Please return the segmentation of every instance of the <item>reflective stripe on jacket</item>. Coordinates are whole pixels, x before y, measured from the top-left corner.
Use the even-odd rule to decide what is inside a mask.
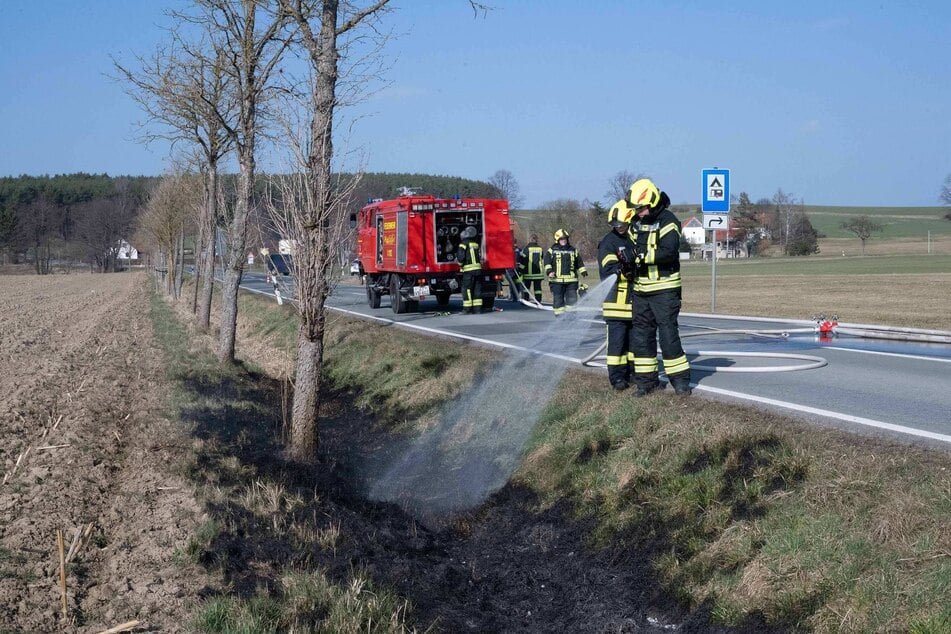
[[[536,243],[529,243],[522,252],[522,255],[519,261],[519,272],[525,280],[530,280],[542,279],[545,277],[544,266],[544,250]]]
[[[679,249],[681,232],[681,224],[669,209],[664,209],[657,216],[653,223],[649,224],[640,221],[630,224],[636,253],[644,255],[644,264],[638,267],[634,288],[635,293],[649,293],[681,288]]]
[[[586,271],[579,253],[571,244],[564,246],[553,244],[545,254],[544,267],[546,276],[551,272],[555,273],[554,277],[550,278],[550,282],[562,283],[577,282],[579,274]]]
[[[482,270],[480,245],[479,241],[474,239],[467,239],[460,242],[457,258],[461,272],[467,272]]]
[[[602,281],[613,275],[617,275],[615,282],[602,303],[602,318],[607,319],[617,319],[632,320],[632,302],[633,298],[631,286],[627,277],[621,271],[618,250],[624,250],[629,258],[633,258],[633,244],[627,235],[622,236],[613,231],[604,236],[598,246],[599,268],[599,274]]]

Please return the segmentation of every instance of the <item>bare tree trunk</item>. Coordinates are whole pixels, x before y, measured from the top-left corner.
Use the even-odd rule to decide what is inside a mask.
[[[322,370],[324,346],[322,337],[315,336],[314,325],[322,333],[325,326],[322,318],[318,324],[307,325],[301,322],[298,332],[298,357],[296,369],[291,428],[291,452],[294,457],[304,460],[310,459],[317,448],[318,441],[317,424],[320,401],[319,397],[322,383]]]
[[[171,273],[173,264],[173,255],[172,246],[167,246],[163,258],[162,275],[164,291],[166,296],[173,297],[174,295],[174,286],[172,282],[172,277]]]
[[[193,289],[191,305],[191,311],[193,315],[197,315],[198,307],[199,285],[200,280],[199,276],[200,276],[199,268],[197,265],[194,270],[193,281]]]
[[[217,167],[213,162],[209,162],[206,178],[206,201],[204,213],[200,223],[203,235],[201,269],[200,273],[202,284],[198,317],[198,326],[203,331],[207,331],[210,326],[210,317],[214,283],[214,265],[218,208],[219,185]]]
[[[254,167],[253,150],[251,156],[241,156],[238,184],[238,193],[233,220],[229,232],[229,249],[222,290],[222,306],[219,343],[217,357],[220,363],[230,363],[234,362],[237,314],[237,297],[245,256],[247,223],[252,196]]]
[[[176,298],[180,300],[182,296],[182,292],[184,280],[184,258],[185,228],[183,223],[181,227],[176,246],[178,257],[175,272]]]
[[[311,86],[311,117],[303,184],[302,208],[292,220],[298,241],[298,251],[296,255],[298,303],[300,314],[300,325],[298,333],[298,354],[292,414],[290,452],[296,459],[309,460],[318,445],[318,415],[321,396],[320,389],[322,380],[324,340],[326,324],[325,301],[331,290],[337,273],[333,239],[342,203],[339,192],[335,195],[331,171],[333,152],[333,122],[335,110],[339,60],[338,37],[382,9],[389,0],[381,0],[349,16],[342,25],[338,25],[339,0],[325,0],[305,6],[301,3],[282,3],[299,27],[302,41],[309,54],[311,66],[315,74]],[[311,30],[311,20],[319,12],[319,34]]]

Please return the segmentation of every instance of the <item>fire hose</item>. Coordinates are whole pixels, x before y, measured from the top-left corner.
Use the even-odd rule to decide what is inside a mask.
[[[733,334],[743,334],[767,338],[774,337],[786,338],[792,333],[815,333],[825,338],[835,335],[840,335],[925,343],[951,344],[951,332],[946,331],[861,324],[840,325],[835,316],[830,319],[820,315],[815,318],[817,326],[813,327],[771,330],[723,329],[710,328],[705,332],[697,332],[681,334],[681,339],[692,337]],[[714,366],[700,363],[691,363],[692,368],[713,372],[742,372],[747,373],[770,372],[782,372],[821,368],[829,363],[821,357],[801,354],[697,350],[688,353],[698,356],[745,357],[783,359],[793,359],[806,362],[798,365],[739,368]],[[582,364],[591,367],[606,367],[606,364],[593,363],[604,356],[600,355],[606,347],[606,342],[583,360]]]
[[[529,288],[524,283],[521,277],[515,277],[510,270],[506,270],[505,274],[509,284],[516,288],[519,303],[534,309],[542,310],[553,311],[553,306],[549,304],[545,304],[537,300]],[[575,310],[594,312],[600,311],[600,308],[585,308],[575,308]],[[587,285],[581,284],[579,287],[579,294],[583,294],[587,289]]]
[[[713,356],[782,359],[795,360],[803,363],[777,366],[735,367],[725,367],[691,362],[691,368],[711,372],[759,373],[785,372],[820,368],[828,364],[827,360],[821,357],[801,354],[702,350],[686,352],[692,355],[707,357]],[[691,337],[731,334],[743,334],[768,338],[788,338],[790,333],[816,332],[814,328],[769,330],[717,329],[712,328],[708,331],[682,334],[681,339]],[[601,353],[606,349],[606,342],[580,362],[587,367],[607,367],[605,363],[594,363],[604,357]]]

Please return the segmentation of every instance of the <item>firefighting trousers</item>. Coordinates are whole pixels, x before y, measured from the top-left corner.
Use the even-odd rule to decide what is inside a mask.
[[[532,292],[536,301],[541,302],[542,300],[542,278],[532,279],[527,279],[523,278],[523,283],[526,289]]]
[[[556,316],[563,314],[568,310],[572,310],[572,307],[578,302],[578,281],[565,283],[561,282],[551,282],[550,286],[553,298],[553,311]]]
[[[630,382],[631,366],[634,358],[632,344],[633,321],[629,319],[606,319],[607,334],[606,351],[606,361],[609,380],[612,385]]]
[[[464,310],[477,309],[481,309],[482,303],[481,293],[482,271],[467,272],[462,274],[461,289],[463,300],[463,306]]]
[[[635,380],[640,384],[656,384],[658,370],[657,353],[657,344],[659,339],[665,372],[670,380],[689,379],[689,364],[683,350],[679,334],[678,319],[681,306],[681,289],[671,289],[649,294],[636,294],[634,302],[632,344],[633,342]]]

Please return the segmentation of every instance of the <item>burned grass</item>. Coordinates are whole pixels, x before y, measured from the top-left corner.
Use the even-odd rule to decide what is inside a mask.
[[[194,626],[202,631],[410,631],[664,631],[663,625],[678,624],[686,631],[734,631],[711,623],[709,610],[682,611],[643,565],[648,559],[629,549],[622,553],[590,543],[589,535],[597,523],[593,517],[576,517],[571,504],[543,504],[537,492],[523,485],[507,485],[477,510],[426,524],[396,506],[367,500],[367,465],[383,461],[411,432],[394,433],[391,428],[416,424],[394,415],[373,418],[356,407],[370,365],[359,371],[345,368],[363,334],[348,332],[350,326],[342,321],[332,334],[331,370],[348,380],[329,394],[322,413],[320,452],[310,464],[287,461],[281,447],[281,381],[239,367],[207,375],[187,369],[205,367],[201,359],[190,360],[173,372],[181,390],[180,417],[192,433],[194,458],[187,469],[209,518],[179,555],[183,560],[196,561],[220,581],[204,589],[202,607],[194,614]],[[404,349],[387,385],[396,392],[433,373],[433,355],[414,355]],[[491,356],[487,351],[474,349],[450,354]],[[401,333],[387,332],[387,340],[407,344]],[[169,344],[169,350],[186,351],[188,344]],[[436,396],[424,395],[419,403],[437,402]],[[392,351],[386,346],[377,352],[389,356]],[[460,378],[460,390],[472,374]]]
[[[643,400],[620,398],[606,389],[601,378],[580,372],[568,375],[544,411],[510,488],[524,488],[537,498],[534,513],[557,509],[584,525],[583,542],[587,552],[635,558],[659,592],[687,611],[706,611],[714,622],[743,628],[752,624],[825,632],[909,630],[938,633],[951,619],[951,461],[946,453],[813,427],[759,410],[659,393]],[[400,391],[413,388],[413,363],[404,352],[422,345],[413,334],[390,334],[375,352],[395,360],[389,385]],[[374,340],[373,328],[362,324],[336,348],[330,365],[348,367],[348,385],[357,392],[374,378],[348,360],[348,346],[363,338]],[[475,366],[487,351],[461,345]]]

